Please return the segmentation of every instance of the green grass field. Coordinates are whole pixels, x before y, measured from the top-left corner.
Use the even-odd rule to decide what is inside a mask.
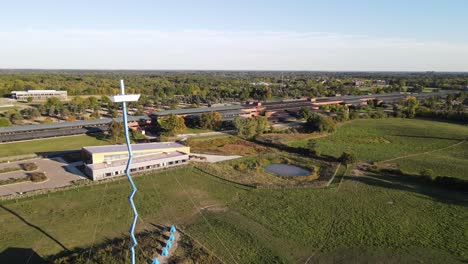
[[[322,189],[304,188],[300,189],[266,190],[249,189],[217,179],[189,167],[149,174],[135,179],[139,190],[136,196],[136,203],[141,216],[138,226],[140,230],[151,227],[151,223],[176,224],[206,246],[227,263],[303,263],[310,257],[310,263],[363,263],[413,263],[417,261],[428,263],[453,263],[468,259],[466,232],[467,200],[461,193],[445,191],[432,187],[397,181],[396,179],[372,176],[344,177],[340,187]],[[127,232],[131,217],[126,198],[129,191],[128,182],[123,180],[114,182],[53,193],[15,201],[0,201],[0,252],[8,248],[31,248],[43,257],[77,247],[87,247],[121,235]]]
[[[405,172],[418,173],[424,168],[431,168],[439,176],[448,176],[464,178],[468,178],[467,143],[456,147],[433,152],[428,154],[409,157],[404,156],[432,151],[450,146],[468,138],[468,126],[434,121],[411,119],[392,119],[375,119],[355,120],[342,124],[334,134],[323,138],[316,139],[318,149],[324,154],[337,157],[344,151],[351,150],[355,152],[360,160],[372,162],[401,157],[405,157],[391,162],[398,163]],[[286,143],[294,147],[305,147],[309,140],[292,140]]]
[[[109,144],[108,141],[102,140],[92,136],[86,135],[79,135],[75,136],[72,136],[53,138],[35,140],[18,142],[6,143],[0,144],[0,157],[12,156],[35,153],[79,149],[84,146],[103,145]]]

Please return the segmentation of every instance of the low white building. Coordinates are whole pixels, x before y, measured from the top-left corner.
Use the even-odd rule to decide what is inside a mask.
[[[132,144],[133,156],[131,167],[131,172],[139,172],[176,166],[185,164],[189,162],[190,147],[174,142],[158,142],[156,143],[150,143]],[[110,177],[124,175],[128,158],[128,154],[126,145],[112,145],[108,146],[104,146],[82,147],[82,156],[85,167],[84,172],[94,180],[98,180]]]
[[[62,100],[67,100],[67,91],[47,90],[30,90],[26,91],[12,91],[11,94],[13,99],[20,100],[28,100],[26,99],[31,98],[34,100],[45,100],[52,97],[56,97]]]

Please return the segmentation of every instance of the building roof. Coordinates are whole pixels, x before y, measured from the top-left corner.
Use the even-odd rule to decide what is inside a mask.
[[[118,122],[122,122],[122,118],[105,118],[107,119],[86,120],[82,120],[70,122],[64,122],[43,124],[29,125],[22,125],[6,127],[0,127],[0,133],[10,133],[32,131],[53,129],[68,128],[76,127],[104,125],[109,123],[113,120]],[[128,116],[128,122],[143,120],[150,120],[149,116]]]
[[[165,153],[161,153],[152,155],[137,157],[132,160],[132,165],[136,165],[140,163],[151,161],[155,161],[169,158],[185,156],[189,154],[177,151],[174,152]],[[97,170],[106,168],[113,167],[123,166],[127,164],[128,159],[123,159],[121,160],[116,160],[108,163],[104,163],[88,164],[86,166],[93,170]]]
[[[186,146],[179,143],[173,142],[154,142],[156,143],[151,143],[131,144],[131,146],[133,151],[149,150],[156,149],[178,148],[182,147],[186,147]],[[83,147],[83,150],[84,149],[91,153],[97,153],[116,152],[120,152],[127,151],[127,146],[125,145],[110,145],[106,146],[95,146]]]
[[[54,92],[66,92],[68,91],[58,90],[29,90],[25,91],[11,91],[11,93],[37,93]]]
[[[169,110],[165,110],[157,112],[154,112],[153,115],[158,116],[165,116],[171,114],[179,115],[188,114],[202,113],[206,112],[221,111],[236,110],[241,109],[244,107],[240,105],[230,105],[228,106],[211,107],[191,108],[183,109]]]

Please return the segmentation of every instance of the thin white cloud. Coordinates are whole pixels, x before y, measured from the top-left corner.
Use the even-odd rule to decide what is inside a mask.
[[[91,30],[41,31],[26,30],[13,32],[6,31],[0,32],[0,68],[41,68],[106,69],[210,69],[221,70],[226,69],[241,70],[245,69],[254,70],[427,70],[450,71],[468,71],[468,43],[427,42],[410,39],[388,38],[377,38],[368,36],[344,35],[322,32],[301,33],[297,32],[260,32],[250,31],[228,32],[204,30],[170,32],[166,31],[146,30],[99,31]]]

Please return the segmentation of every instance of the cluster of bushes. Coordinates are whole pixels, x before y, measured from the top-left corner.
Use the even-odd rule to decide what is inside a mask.
[[[268,121],[266,117],[262,116],[257,116],[259,117],[251,118],[244,118],[236,117],[233,122],[236,132],[237,135],[246,138],[252,138],[256,136],[264,133],[270,130],[271,130],[271,126]]]
[[[381,110],[379,110],[371,112],[362,112],[356,111],[352,110],[354,111],[350,111],[349,118],[350,120],[359,119],[366,119],[370,118],[375,119],[381,119],[391,117],[390,115],[389,115],[385,112]]]
[[[429,184],[448,189],[464,191],[468,191],[468,180],[461,179],[453,177],[447,176],[439,176],[435,177],[435,173],[430,169],[423,169],[418,176],[418,174],[408,174],[404,172],[398,168],[379,168],[376,166],[370,166],[367,170],[375,173],[389,175],[395,175],[406,180]]]
[[[468,123],[468,112],[445,111],[441,111],[431,110],[427,108],[418,108],[418,110],[416,114],[417,117],[427,118],[440,119],[453,121],[455,122]]]
[[[329,117],[321,114],[313,113],[307,120],[303,127],[305,131],[310,132],[327,132],[331,133],[336,131],[336,129],[337,125],[335,121]]]
[[[261,158],[259,159],[251,159],[245,160],[241,162],[234,165],[233,168],[236,170],[243,172],[256,171],[260,171],[262,170],[264,166],[268,165],[271,162],[267,160]]]
[[[34,172],[29,174],[29,179],[33,182],[42,182],[46,180],[47,180],[47,178],[45,174],[41,172]]]
[[[28,171],[33,171],[38,169],[38,166],[34,163],[25,163],[21,164],[21,165],[23,169],[23,170]]]

